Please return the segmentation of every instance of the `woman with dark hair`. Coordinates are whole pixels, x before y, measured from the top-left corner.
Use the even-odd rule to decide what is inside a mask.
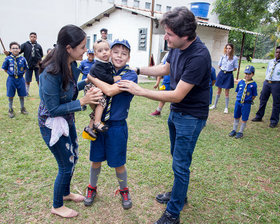
[[[218,65],[221,70],[218,74],[217,79],[215,84],[218,88],[217,93],[214,104],[208,109],[215,109],[216,107],[222,91],[222,89],[225,89],[225,106],[224,113],[228,114],[229,94],[230,89],[234,87],[234,84],[233,71],[236,71],[238,67],[238,59],[234,54],[234,48],[233,44],[229,43],[225,45],[224,50],[224,54],[221,58],[218,64]]]
[[[71,200],[75,202],[82,202],[84,198],[82,195],[76,194],[70,192],[70,184],[74,169],[78,159],[78,142],[75,125],[74,112],[81,111],[82,106],[89,104],[97,104],[103,93],[97,88],[89,90],[86,95],[77,101],[78,91],[83,89],[88,80],[86,79],[78,83],[77,82],[80,72],[77,66],[76,60],[82,60],[82,56],[86,51],[86,35],[83,30],[76,26],[72,25],[66,25],[59,32],[56,46],[46,57],[41,63],[40,70],[39,94],[41,100],[38,111],[38,118],[40,130],[43,138],[45,142],[53,154],[57,162],[59,170],[54,184],[53,205],[51,212],[62,217],[69,218],[77,216],[78,212],[64,206],[63,203],[64,200]]]

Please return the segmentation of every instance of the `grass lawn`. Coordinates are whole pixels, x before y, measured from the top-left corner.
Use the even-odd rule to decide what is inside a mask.
[[[98,195],[92,207],[86,207],[81,203],[66,202],[65,205],[80,212],[79,216],[69,221],[50,214],[52,203],[53,184],[57,173],[56,161],[43,141],[40,134],[37,122],[37,112],[39,101],[37,82],[32,82],[30,90],[31,96],[26,98],[26,105],[29,115],[21,115],[18,97],[14,100],[15,119],[8,118],[8,101],[6,95],[6,80],[7,76],[4,71],[0,71],[0,215],[0,223],[83,223],[122,224],[151,223],[159,218],[166,206],[156,203],[155,194],[171,190],[173,179],[171,164],[172,160],[169,151],[169,145],[167,121],[169,110],[169,103],[164,107],[161,117],[152,117],[147,114],[154,111],[159,103],[140,97],[134,97],[128,118],[129,134],[127,160],[128,179],[133,201],[133,208],[125,212],[121,206],[120,196],[114,194],[118,187],[114,169],[109,168],[106,163],[103,164],[98,185]],[[227,136],[232,129],[234,103],[236,94],[231,89],[229,114],[223,114],[224,104],[224,94],[221,98],[216,110],[211,111],[207,124],[200,136],[193,157],[190,182],[188,195],[189,199],[189,205],[185,206],[181,214],[181,223],[280,223],[279,211],[280,207],[280,174],[279,170],[280,158],[280,140],[279,127],[272,129],[268,127],[271,110],[271,101],[269,101],[263,123],[253,123],[249,121],[244,133],[244,138],[237,140]],[[81,134],[84,127],[89,121],[89,110],[76,113],[76,124],[79,137],[79,159],[72,183],[72,191],[84,194],[89,178],[89,141],[82,139]],[[260,93],[265,75],[266,64],[254,64],[256,71],[255,79],[258,85],[258,93]],[[251,112],[250,119],[254,117],[259,105],[259,99],[257,98]],[[143,87],[152,89],[154,83],[143,83]],[[3,54],[0,58],[1,67],[4,58]],[[243,62],[241,72],[248,63]],[[243,78],[242,72],[239,78]]]

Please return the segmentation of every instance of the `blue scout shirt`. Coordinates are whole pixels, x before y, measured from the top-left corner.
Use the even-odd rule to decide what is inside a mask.
[[[211,73],[211,58],[208,50],[204,44],[203,44],[198,36],[195,41],[187,48],[183,50],[177,49],[171,49],[168,56],[167,61],[170,65],[170,84],[171,90],[175,89],[180,80],[195,85],[191,90],[180,103],[171,103],[170,109],[176,112],[180,112],[202,119],[207,119],[209,111],[209,84]]]
[[[14,76],[14,69],[15,64],[14,61],[14,57],[10,56],[7,56],[4,61],[2,67],[2,69],[7,70],[8,75],[13,76]],[[16,59],[18,70],[18,71],[17,75],[22,77],[26,69],[28,69],[28,67],[26,59],[22,56],[18,56]]]
[[[236,68],[238,68],[238,58],[235,56],[234,55],[232,60],[229,60],[229,57],[227,55],[223,55],[220,60],[218,64],[221,69],[221,70],[226,71],[232,71]]]
[[[269,61],[268,66],[266,71],[266,75],[265,79],[267,80],[274,81],[280,81],[280,60],[277,61],[277,64],[276,64],[272,74],[272,78],[270,78],[270,74],[273,67],[274,67],[274,63],[276,62],[276,59],[274,59]]]
[[[255,81],[253,82],[248,84],[247,87],[246,95],[244,101],[246,103],[251,103],[253,101],[252,97],[258,95],[257,92],[257,85]],[[244,89],[246,84],[245,80],[240,80],[236,88],[235,92],[237,92],[236,100],[239,101],[241,100]]]
[[[128,116],[128,114],[131,100],[135,96],[125,91],[122,92],[114,96],[113,97],[111,105],[110,116],[109,121],[118,121],[125,120]],[[129,70],[128,72],[123,75],[122,75],[121,79],[124,80],[130,80],[136,83],[138,82],[138,77],[134,70]],[[114,75],[118,76],[126,66],[124,66],[125,67],[121,69]],[[103,121],[104,119],[104,115],[105,117],[107,106],[104,110],[103,115]],[[108,99],[110,98],[109,96]]]
[[[81,71],[83,75],[82,80],[86,78],[89,73],[91,67],[95,62],[95,60],[91,61],[91,63],[88,59],[84,59],[86,60],[81,61],[79,68]]]

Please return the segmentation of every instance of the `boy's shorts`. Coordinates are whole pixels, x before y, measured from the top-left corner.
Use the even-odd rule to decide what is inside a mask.
[[[25,79],[27,83],[32,82],[32,79],[33,71],[35,72],[35,76],[37,83],[39,80],[39,68],[34,68],[32,69],[27,69],[25,75]]]
[[[127,124],[125,120],[120,121],[109,121],[105,123],[109,126],[108,131],[103,133],[98,133],[96,141],[91,141],[90,150],[90,161],[95,162],[102,162],[106,160],[108,165],[113,168],[120,167],[126,163],[127,141],[128,137],[128,133]]]
[[[242,121],[247,121],[249,118],[249,116],[251,108],[251,103],[247,103],[241,104],[240,101],[236,101],[234,111],[234,118],[237,119],[239,119],[242,115]]]
[[[7,93],[7,97],[14,97],[15,95],[16,89],[19,97],[23,97],[27,96],[25,84],[25,79],[23,77],[17,78],[17,79],[11,76],[8,76],[6,83]]]

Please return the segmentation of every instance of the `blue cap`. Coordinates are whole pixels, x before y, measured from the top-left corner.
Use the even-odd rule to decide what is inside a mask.
[[[130,52],[131,48],[130,45],[128,41],[123,39],[124,40],[115,39],[113,43],[111,45],[111,49],[116,45],[122,45],[125,46]]]
[[[248,64],[245,68],[244,73],[248,74],[255,73],[255,68],[253,66],[249,65]]]
[[[89,54],[94,54],[94,50],[89,49],[87,52]]]

